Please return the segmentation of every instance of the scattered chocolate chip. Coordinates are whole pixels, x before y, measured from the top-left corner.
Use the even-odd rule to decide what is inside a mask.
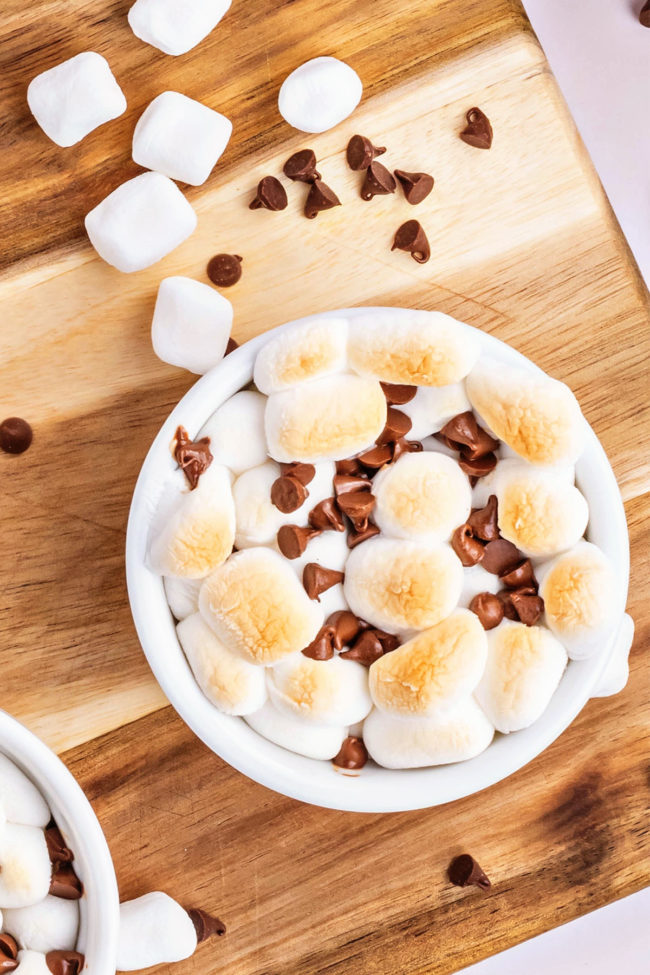
[[[5,452],[13,454],[20,454],[26,451],[32,443],[33,437],[33,430],[29,423],[24,419],[17,417],[9,417],[0,423],[0,448]]]
[[[377,156],[384,154],[387,149],[384,147],[375,147],[368,138],[359,135],[353,135],[348,143],[346,154],[348,166],[354,171],[361,171],[367,168]]]
[[[303,585],[307,594],[310,599],[320,601],[319,596],[323,593],[344,580],[344,573],[340,571],[330,569],[323,567],[316,563],[308,563],[304,566],[302,578]]]
[[[321,530],[318,530],[311,527],[302,527],[295,525],[283,525],[279,530],[277,536],[277,540],[280,551],[287,559],[294,559],[300,557],[306,549],[308,542],[313,538],[321,534]]]
[[[368,526],[370,516],[375,506],[376,500],[370,491],[365,490],[356,492],[349,492],[341,495],[337,500],[338,505],[342,512],[349,518],[353,525],[355,532],[363,532]]]
[[[405,198],[409,204],[416,205],[420,203],[429,195],[433,188],[434,184],[434,180],[432,176],[423,172],[408,172],[397,169],[393,173],[399,182],[403,190]]]
[[[319,630],[313,642],[301,651],[303,655],[311,659],[318,660],[330,660],[334,655],[334,649],[333,645],[334,631],[331,627],[326,624]]]
[[[280,467],[282,475],[290,475],[296,479],[305,486],[311,483],[315,475],[315,465],[298,462],[292,462],[290,463],[281,463]]]
[[[313,528],[322,531],[330,530],[341,531],[345,531],[345,521],[333,497],[325,499],[317,504],[311,511],[308,517],[309,525]]]
[[[414,399],[417,391],[417,386],[398,384],[393,384],[381,382],[381,386],[388,404],[397,406],[406,404]]]
[[[283,169],[284,174],[291,180],[308,183],[312,183],[316,180],[320,180],[320,174],[316,168],[317,163],[314,151],[310,149],[303,149],[293,154],[285,163]]]
[[[479,563],[484,557],[485,551],[485,547],[479,540],[474,537],[472,527],[467,523],[458,527],[454,532],[452,536],[451,543],[452,547],[459,558],[463,566],[470,567]]]
[[[239,344],[231,336],[228,341],[224,355],[224,357],[235,351],[235,350],[239,348]]]
[[[355,641],[348,651],[341,653],[342,658],[356,661],[364,666],[369,667],[378,659],[383,656],[384,650],[382,644],[374,630],[369,629],[360,633]]]
[[[369,479],[365,474],[352,474],[348,475],[342,474],[336,474],[333,479],[333,484],[336,497],[339,498],[344,494],[362,491],[370,491],[372,485]]]
[[[476,479],[486,476],[497,466],[497,459],[495,453],[489,453],[475,459],[471,459],[461,452],[458,462],[459,466],[467,475]]]
[[[358,458],[363,466],[376,470],[391,462],[393,458],[393,448],[389,443],[382,445],[378,445],[360,454]]]
[[[538,622],[544,611],[544,600],[530,587],[521,587],[523,588],[509,591],[510,599],[520,621],[528,626],[533,626]]]
[[[388,406],[386,425],[376,441],[378,445],[393,443],[405,437],[412,427],[412,422],[411,418],[401,411],[392,406]]]
[[[364,474],[362,466],[358,458],[357,457],[336,461],[336,473],[340,475],[349,475]]]
[[[306,500],[308,496],[308,490],[297,478],[290,474],[280,476],[275,480],[271,488],[271,501],[276,508],[283,513],[290,513],[299,509]]]
[[[80,975],[85,963],[85,956],[78,952],[70,950],[53,950],[46,953],[45,958],[47,967],[53,975]]]
[[[644,5],[640,12],[639,16],[639,20],[641,24],[645,27],[650,28],[650,0],[644,4]]]
[[[58,827],[52,821],[46,828],[44,832],[50,860],[53,865],[66,864],[72,863],[74,859],[74,855],[67,845]]]
[[[341,610],[330,615],[326,621],[326,625],[331,628],[333,645],[336,650],[341,651],[344,646],[349,646],[361,630],[361,622],[350,610]]]
[[[234,285],[240,280],[242,273],[242,265],[243,257],[236,255],[223,253],[215,256],[209,261],[207,268],[207,274],[212,283],[219,287],[229,287]]]
[[[438,437],[451,448],[461,452],[464,460],[476,460],[498,449],[499,441],[493,438],[479,426],[474,415],[471,411],[467,411],[452,418],[439,432]]]
[[[478,863],[468,854],[463,854],[453,859],[448,869],[448,875],[452,884],[463,887],[470,885],[475,885],[485,890],[491,887],[490,881]]]
[[[284,187],[276,177],[272,176],[265,176],[259,181],[255,197],[248,207],[253,210],[262,208],[272,211],[280,211],[285,209],[288,204],[288,200],[286,191]]]
[[[69,900],[77,900],[81,898],[83,891],[82,885],[71,864],[63,862],[54,864],[50,884],[49,893],[54,896]]]
[[[362,768],[366,763],[368,759],[368,752],[361,738],[353,736],[348,736],[344,741],[338,754],[333,760],[333,764],[340,768],[350,770],[357,770]]]
[[[483,592],[474,596],[469,605],[469,609],[477,615],[481,624],[486,631],[492,629],[500,624],[504,616],[504,605],[497,595],[487,592]]]
[[[313,219],[321,212],[335,207],[341,205],[340,200],[333,190],[319,179],[316,179],[311,185],[304,208],[304,215],[309,219]]]
[[[515,566],[515,567],[499,576],[500,580],[506,587],[515,589],[522,587],[537,587],[533,569],[530,559],[525,559]]]
[[[393,455],[392,459],[395,463],[403,453],[420,452],[424,449],[422,443],[418,441],[410,441],[400,437],[393,445]]]
[[[217,917],[209,914],[201,909],[192,909],[187,911],[196,931],[198,943],[202,943],[214,935],[221,937],[226,934],[227,929],[225,924]]]
[[[486,542],[494,541],[499,538],[498,519],[498,504],[496,495],[490,495],[487,504],[482,508],[473,509],[468,519],[468,523],[476,537]]]
[[[347,544],[350,549],[351,549],[380,533],[380,529],[372,523],[369,522],[365,530],[361,532],[355,532],[353,531],[348,533]]]
[[[515,545],[503,538],[498,539],[490,542],[485,546],[482,562],[482,566],[487,571],[496,575],[501,575],[506,573],[519,564],[523,557],[521,552],[517,549]]]
[[[191,491],[197,487],[200,477],[211,464],[213,460],[213,456],[209,448],[210,438],[204,437],[195,442],[191,441],[184,427],[180,426],[176,429],[173,451],[173,456],[185,475]]]
[[[410,253],[411,257],[417,262],[421,264],[428,262],[430,258],[430,246],[426,234],[418,220],[409,220],[402,224],[395,233],[393,244],[391,250],[398,249]]]
[[[467,125],[460,134],[460,138],[466,143],[471,146],[482,149],[490,149],[493,138],[493,132],[491,124],[489,120],[482,110],[477,107],[473,107],[466,114]]]
[[[385,195],[394,193],[396,188],[396,182],[393,176],[387,168],[378,162],[374,161],[368,166],[364,180],[360,192],[361,198],[366,201],[371,201],[376,195]]]

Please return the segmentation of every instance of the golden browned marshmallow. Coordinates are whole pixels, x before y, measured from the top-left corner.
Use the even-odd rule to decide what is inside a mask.
[[[479,351],[478,344],[470,331],[454,319],[442,313],[421,311],[402,317],[386,312],[368,314],[351,320],[349,329],[348,356],[351,367],[361,375],[372,377],[388,383],[427,386],[445,386],[460,381],[468,374],[476,362]]]
[[[356,662],[336,657],[326,661],[315,660],[301,655],[278,664],[269,675],[269,696],[276,708],[289,716],[324,725],[348,726],[365,718],[372,706],[368,686],[368,670]]]
[[[430,716],[470,695],[480,680],[487,660],[487,637],[477,615],[461,608],[436,625],[413,638],[394,651],[379,658],[370,668],[370,689],[373,701],[377,707],[398,715]]]
[[[296,323],[273,337],[263,346],[256,358],[253,381],[261,392],[268,395],[286,389],[299,383],[332,373],[345,371],[347,364],[347,340],[348,328],[346,319],[321,319],[304,323]]]
[[[582,536],[587,526],[589,511],[586,500],[579,490],[553,471],[533,468],[526,465],[509,467],[507,475],[496,478],[496,491],[498,502],[498,524],[502,535],[518,547],[526,556],[539,557],[550,556],[572,547]]]
[[[611,629],[623,609],[621,590],[610,562],[602,551],[595,545],[581,540],[574,548],[560,556],[539,571],[540,585],[540,594],[544,600],[547,624],[574,660],[588,657],[604,644]]]
[[[586,425],[576,398],[566,385],[547,376],[482,357],[466,379],[466,389],[473,407],[495,436],[502,440],[520,456],[531,463],[543,465],[572,464],[583,450],[586,432]]]
[[[383,430],[387,415],[386,399],[379,383],[374,380],[344,374],[324,377],[272,395],[268,398],[265,417],[265,425],[269,455],[279,462],[299,461],[308,462],[346,457],[358,452],[371,445]]]
[[[323,622],[323,611],[318,603],[309,599],[304,589],[286,560],[269,548],[250,548],[235,554],[205,580],[199,598],[199,608],[204,619],[228,649],[250,663],[261,665],[271,665],[304,648],[312,642]]]
[[[443,544],[434,545],[378,537],[365,542],[352,550],[347,562],[344,592],[351,609],[359,617],[382,629],[393,633],[410,629],[424,629],[435,625],[450,614],[458,601],[463,584],[463,571],[460,561],[449,545]]]

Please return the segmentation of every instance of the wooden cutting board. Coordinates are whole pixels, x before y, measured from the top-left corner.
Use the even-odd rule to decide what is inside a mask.
[[[518,0],[329,0],[239,0],[207,42],[181,58],[167,57],[134,39],[126,23],[128,0],[5,2],[0,30],[2,276],[0,280],[0,414],[26,416],[36,429],[33,447],[23,457],[0,456],[3,598],[0,603],[3,705],[59,751],[88,792],[111,844],[123,897],[162,888],[189,904],[216,910],[230,925],[227,939],[205,946],[182,968],[186,973],[248,975],[447,973],[648,884],[648,647],[649,629],[648,298]],[[149,327],[157,285],[169,273],[185,273],[205,280],[206,260],[220,250],[244,255],[243,279],[231,292],[239,341],[301,314],[359,303],[439,308],[505,339],[573,387],[612,460],[626,504],[632,543],[630,610],[637,626],[629,686],[618,697],[592,701],[571,728],[537,760],[505,782],[452,806],[401,815],[361,816],[316,809],[276,795],[236,774],[198,742],[166,703],[150,674],[131,625],[124,582],[123,547],[130,496],[143,457],[159,424],[194,378],[159,362],[150,350]],[[199,215],[199,229],[177,252],[149,271],[125,277],[98,261],[85,239],[82,216],[113,188],[140,170],[129,160],[133,124],[150,99],[164,89],[177,89],[225,113],[235,122],[232,141],[207,185],[187,192]],[[106,54],[129,100],[128,112],[68,151],[49,143],[28,114],[24,91],[33,75],[87,48]],[[365,97],[354,117],[323,136],[304,138],[284,124],[275,107],[279,83],[303,59],[332,53],[350,62],[364,80]],[[306,144],[316,149],[324,176],[344,205],[309,222],[300,215],[305,188],[289,186],[290,208],[280,214],[247,210],[258,179]],[[343,149],[356,130],[387,146],[386,164],[435,174],[435,192],[415,211],[399,195],[361,202],[358,177],[346,169]],[[444,875],[449,858],[464,849],[474,853],[494,881],[491,893],[451,888]],[[433,259],[423,267],[389,248],[395,228],[416,214],[429,233]],[[489,154],[459,141],[465,111],[477,103],[489,114],[496,136]]]

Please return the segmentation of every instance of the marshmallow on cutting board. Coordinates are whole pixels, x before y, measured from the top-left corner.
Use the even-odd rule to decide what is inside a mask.
[[[163,279],[159,287],[152,323],[151,335],[154,352],[162,361],[197,374],[204,374],[223,359],[232,327],[233,309],[230,301],[209,285],[183,276],[173,276]]]
[[[120,904],[120,920],[116,969],[120,971],[133,971],[161,964],[177,962],[190,957],[197,948],[197,935],[194,925],[187,912],[175,901],[165,893],[157,891]]]
[[[16,940],[20,948],[43,952],[58,950],[72,950],[76,947],[79,924],[79,902],[49,895],[41,901],[26,907],[14,909],[6,909],[4,913],[4,930],[11,933]]]
[[[186,53],[197,45],[213,30],[230,7],[232,0],[185,0],[181,3],[177,0],[137,0],[128,13],[129,24],[134,34],[140,39],[167,54],[177,56]]]
[[[0,820],[3,816],[8,822],[37,827],[46,827],[51,817],[48,805],[38,789],[10,759],[0,753]]]

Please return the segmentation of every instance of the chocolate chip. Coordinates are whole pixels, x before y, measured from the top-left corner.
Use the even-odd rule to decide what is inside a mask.
[[[529,559],[525,559],[513,568],[499,576],[500,580],[506,587],[515,589],[522,587],[537,587],[537,585],[532,565]]]
[[[224,355],[224,357],[235,351],[235,350],[239,348],[239,344],[231,336],[228,341]]]
[[[469,609],[477,615],[481,624],[486,631],[492,629],[500,624],[504,616],[504,605],[497,595],[487,592],[483,592],[474,596],[469,605]]]
[[[512,601],[511,594],[511,590],[501,590],[497,595],[497,597],[502,604],[505,618],[512,621],[519,621],[518,613]]]
[[[387,168],[378,162],[374,161],[368,166],[364,180],[360,192],[361,198],[366,201],[371,201],[376,195],[385,195],[394,193],[396,188],[396,182],[393,176]]]
[[[242,265],[243,257],[236,255],[223,253],[215,256],[209,261],[207,268],[207,274],[212,283],[219,287],[229,287],[234,285],[240,280],[242,273]]]
[[[408,172],[397,169],[393,173],[399,182],[403,190],[405,198],[409,204],[416,205],[420,203],[429,195],[433,188],[434,184],[434,180],[432,176],[423,172]]]
[[[423,446],[421,442],[417,441],[410,441],[400,437],[393,445],[393,462],[396,462],[402,454],[406,453],[419,452],[423,451]]]
[[[270,211],[279,211],[283,210],[287,207],[288,203],[287,193],[283,186],[277,178],[273,176],[265,176],[259,182],[257,187],[256,196],[250,204],[249,209],[257,209],[264,208]]]
[[[349,518],[353,525],[355,532],[362,532],[367,528],[370,515],[374,509],[376,500],[370,491],[365,490],[343,493],[337,500],[338,505],[342,512]]]
[[[18,968],[18,963],[17,959],[18,951],[18,946],[16,940],[10,935],[6,933],[0,933],[0,973],[7,973],[13,971]]]
[[[384,652],[382,644],[374,630],[369,629],[360,633],[358,637],[348,651],[340,654],[342,658],[356,661],[364,666],[369,667],[378,659],[382,656]]]
[[[417,262],[422,264],[427,262],[430,258],[430,247],[427,236],[419,221],[415,220],[409,220],[402,224],[395,233],[393,244],[391,250],[398,249],[410,253],[411,257]]]
[[[523,588],[510,591],[510,598],[516,612],[520,621],[528,626],[533,626],[538,622],[544,611],[544,600],[534,590],[530,591],[532,587],[521,587]]]
[[[492,884],[478,863],[468,854],[463,854],[453,859],[448,869],[448,875],[452,884],[463,887],[470,885],[475,885],[486,891]]]
[[[350,549],[354,549],[357,545],[362,543],[380,533],[380,529],[372,523],[369,522],[365,530],[361,532],[355,532],[353,531],[348,533],[347,544]]]
[[[69,900],[77,900],[81,898],[83,891],[83,887],[72,866],[70,863],[59,863],[53,865],[53,869],[50,884],[49,893],[54,896]]]
[[[336,650],[341,651],[344,646],[349,646],[361,630],[361,622],[350,610],[341,610],[330,615],[326,621],[326,625],[331,628],[333,645]]]
[[[463,472],[469,476],[477,479],[488,475],[497,466],[497,459],[495,453],[489,453],[474,459],[469,458],[462,451],[458,463]]]
[[[308,496],[308,490],[297,478],[290,474],[283,475],[275,480],[271,488],[271,501],[276,508],[283,513],[290,513],[299,509],[306,500]]]
[[[55,866],[61,864],[72,863],[74,859],[73,853],[66,844],[61,833],[56,825],[52,822],[46,828],[44,832],[49,855],[51,863]]]
[[[417,386],[401,384],[393,384],[381,382],[381,386],[388,404],[397,406],[406,404],[414,399],[417,391]]]
[[[348,736],[344,741],[338,754],[333,760],[333,764],[341,769],[356,770],[360,769],[365,765],[368,760],[368,752],[361,738],[353,736]]]
[[[33,437],[33,430],[29,423],[24,419],[17,417],[9,417],[0,423],[0,448],[5,452],[13,454],[20,454],[26,451],[32,443]]]
[[[313,642],[301,651],[303,655],[311,659],[318,660],[330,660],[334,655],[333,641],[334,633],[332,628],[326,624],[319,630]]]
[[[393,443],[405,437],[412,427],[412,422],[411,418],[401,411],[392,406],[388,406],[386,424],[376,441],[378,445]]]
[[[85,961],[84,955],[78,952],[70,950],[53,950],[46,953],[45,960],[47,966],[52,975],[79,975],[84,967]]]
[[[389,443],[384,445],[378,445],[360,454],[358,458],[363,466],[376,470],[391,462],[393,458],[393,449]]]
[[[358,458],[352,458],[336,461],[336,473],[340,475],[349,475],[364,474],[362,466]]]
[[[311,511],[308,517],[309,525],[313,528],[322,531],[328,530],[345,531],[345,523],[334,498],[327,498],[317,504]]]
[[[337,584],[343,582],[344,576],[343,572],[326,568],[316,563],[308,563],[304,566],[302,578],[303,585],[307,594],[310,599],[320,601],[319,596]]]
[[[371,483],[365,474],[352,474],[348,475],[342,474],[336,474],[333,479],[333,483],[335,494],[337,499],[343,495],[348,493],[357,492],[365,490],[370,491],[371,487]]]
[[[292,462],[290,463],[281,463],[280,467],[282,475],[290,475],[296,479],[302,484],[306,486],[312,481],[315,475],[315,465],[298,462]]]
[[[498,519],[498,504],[496,495],[490,495],[487,504],[482,508],[473,509],[469,517],[467,522],[472,529],[473,534],[478,538],[486,542],[494,541],[499,538]]]
[[[451,543],[452,547],[459,558],[463,566],[470,567],[479,563],[484,557],[485,551],[485,547],[479,540],[475,538],[472,529],[467,523],[458,527],[454,532],[452,536]]]
[[[304,215],[310,219],[314,218],[321,212],[335,207],[341,205],[340,200],[333,190],[319,179],[316,179],[311,185],[304,208]]]
[[[500,442],[490,436],[484,429],[479,426],[474,415],[471,411],[467,411],[452,418],[439,432],[437,436],[451,448],[461,452],[465,461],[478,459],[496,450]]]
[[[192,909],[187,911],[196,931],[197,939],[198,943],[202,943],[214,935],[221,937],[226,934],[227,929],[225,924],[217,917],[209,914],[201,909]]]
[[[641,24],[645,27],[650,28],[650,0],[647,0],[639,14],[639,20]]]
[[[359,135],[353,135],[349,141],[347,146],[346,155],[348,166],[354,171],[361,171],[367,168],[377,156],[381,155],[386,152],[386,147],[375,147],[368,138]]]
[[[277,536],[277,541],[280,551],[287,559],[294,559],[300,557],[306,549],[308,542],[313,538],[321,534],[321,530],[317,530],[310,527],[302,527],[295,525],[283,525],[279,530]]]
[[[391,652],[398,648],[400,645],[400,640],[396,635],[374,628],[373,631],[376,636],[379,640],[382,646],[384,654]]]
[[[482,149],[489,149],[492,143],[493,137],[492,127],[488,118],[478,107],[473,107],[466,114],[467,125],[460,134],[460,138],[466,143],[471,146]]]
[[[515,545],[503,538],[498,539],[490,542],[485,546],[482,565],[487,571],[496,575],[501,575],[508,572],[522,561],[522,553],[517,549]]]
[[[210,438],[204,437],[195,442],[191,441],[184,427],[180,426],[176,429],[173,452],[173,456],[185,475],[191,490],[196,489],[200,477],[211,464],[213,460],[213,456],[209,448]]]
[[[284,173],[290,180],[311,183],[321,178],[319,173],[316,168],[317,163],[314,151],[310,149],[303,149],[293,154],[285,163],[283,169]]]

